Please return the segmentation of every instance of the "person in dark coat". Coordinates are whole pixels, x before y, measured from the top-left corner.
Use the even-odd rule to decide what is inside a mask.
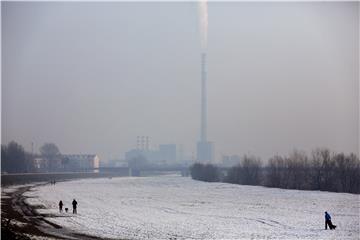
[[[63,204],[62,200],[60,200],[58,206],[59,204],[59,212],[61,213],[63,209]]]
[[[327,226],[329,226],[330,230],[332,230],[336,228],[336,225],[333,225],[332,223],[330,214],[327,212],[325,212],[325,230],[327,230]]]
[[[77,214],[77,202],[74,198],[72,202],[73,210],[73,214]]]

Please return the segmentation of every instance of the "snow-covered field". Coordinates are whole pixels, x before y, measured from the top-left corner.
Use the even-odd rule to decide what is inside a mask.
[[[49,208],[40,211],[55,214],[62,216],[48,219],[67,228],[73,229],[79,232],[98,236],[122,239],[167,239],[171,238],[182,239],[188,238],[201,239],[261,239],[265,238],[280,239],[360,239],[359,222],[360,200],[359,195],[340,193],[334,193],[314,191],[304,191],[236,185],[221,183],[206,183],[178,176],[159,176],[157,177],[130,177],[107,179],[90,179],[56,183],[55,187],[51,185],[41,186],[26,195],[39,197],[29,199],[30,204],[42,204]],[[59,214],[57,205],[60,198],[71,211],[71,202],[74,197],[78,202],[78,214],[67,213]],[[324,230],[324,213],[326,210],[332,215],[333,223],[339,227],[334,231]]]

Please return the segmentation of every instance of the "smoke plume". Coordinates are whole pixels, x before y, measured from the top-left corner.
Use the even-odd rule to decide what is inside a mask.
[[[208,11],[207,0],[200,0],[199,3],[199,14],[200,26],[201,42],[201,46],[204,51],[207,47],[207,40],[208,22]]]

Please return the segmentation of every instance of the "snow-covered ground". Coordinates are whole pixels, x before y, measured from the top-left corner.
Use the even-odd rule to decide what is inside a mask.
[[[157,177],[130,177],[106,179],[91,179],[72,181],[37,187],[34,191],[26,193],[30,196],[35,196],[39,198],[29,198],[30,204],[42,204],[48,207],[41,212],[57,214],[59,217],[48,219],[65,227],[84,233],[105,237],[125,239],[167,239],[171,238],[184,239],[240,239],[244,238],[251,239],[267,238],[276,239],[360,239],[359,222],[360,200],[359,195],[353,194],[290,190],[252,186],[245,186],[221,183],[206,183],[178,176],[159,176]],[[71,202],[74,197],[78,202],[78,214],[67,213],[59,214],[57,205],[60,198],[71,211]],[[336,231],[324,230],[324,213],[326,209],[331,215],[334,223],[337,227]]]

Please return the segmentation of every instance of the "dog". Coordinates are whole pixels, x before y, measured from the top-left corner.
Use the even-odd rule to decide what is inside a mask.
[[[65,212],[67,213],[68,212],[68,208],[65,208]]]

